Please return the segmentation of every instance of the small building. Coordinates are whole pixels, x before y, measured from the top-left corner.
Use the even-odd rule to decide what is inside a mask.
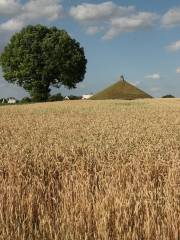
[[[63,99],[68,100],[69,100],[69,97],[67,96]]]
[[[18,101],[14,98],[13,97],[9,98],[7,102],[9,103],[7,104],[14,104]]]
[[[82,95],[82,100],[86,100],[91,98],[93,95],[92,94],[88,94],[86,95]]]

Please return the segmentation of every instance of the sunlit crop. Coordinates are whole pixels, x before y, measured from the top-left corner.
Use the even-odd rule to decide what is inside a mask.
[[[69,101],[50,103],[0,107],[0,240],[100,240],[180,240],[180,103],[180,99],[164,100],[150,100],[122,101]]]

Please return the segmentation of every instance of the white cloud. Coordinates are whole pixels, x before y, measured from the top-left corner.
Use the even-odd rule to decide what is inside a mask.
[[[89,35],[93,35],[104,30],[104,27],[98,26],[89,26],[86,31],[87,34]]]
[[[180,67],[179,67],[176,69],[176,73],[180,74]]]
[[[23,27],[24,25],[23,21],[22,21],[19,19],[14,18],[16,19],[11,19],[7,21],[6,22],[1,24],[0,26],[0,30],[3,31],[3,30],[6,31],[17,31]]]
[[[159,80],[161,77],[159,73],[155,73],[150,75],[145,76],[146,80],[147,79]]]
[[[46,23],[62,18],[64,14],[63,9],[63,7],[60,0],[30,0],[23,4],[22,3],[21,5],[19,0],[0,0],[0,13],[1,15],[1,11],[5,10],[4,12],[4,16],[9,18],[5,21],[0,23],[0,34],[2,35],[3,39],[0,43],[0,51],[2,50],[5,42],[7,42],[11,35],[15,32],[20,30],[25,26],[29,24]],[[14,9],[14,13],[12,10],[10,9]],[[8,11],[9,8],[9,13]]]
[[[167,13],[166,12],[162,18],[162,22],[163,26],[168,27],[172,27],[178,25],[180,25],[180,7],[175,7],[177,8],[170,9]]]
[[[111,39],[120,34],[126,32],[130,32],[145,29],[152,27],[155,22],[158,18],[158,15],[150,12],[138,12],[134,6],[121,6],[116,4],[111,1],[98,4],[92,4],[84,3],[77,6],[73,6],[70,10],[70,14],[73,18],[86,26],[87,28],[86,32],[89,34],[94,34],[104,30],[104,34],[103,39]],[[92,27],[96,23],[96,27]]]
[[[0,0],[0,16],[7,16],[5,17],[13,16],[19,13],[21,9],[21,5],[19,1],[17,0]]]
[[[102,3],[99,4],[95,4],[83,3],[80,5],[71,7],[70,11],[70,15],[75,19],[82,22],[83,21],[93,21],[105,19],[115,16],[123,16],[135,11],[135,7],[133,6],[124,7],[116,5],[116,4],[111,1]]]
[[[157,15],[153,13],[143,12],[138,12],[140,13],[126,17],[115,18],[111,19],[110,27],[108,31],[106,33],[103,38],[106,39],[111,39],[120,34],[126,32],[132,32],[138,30],[146,29],[152,27],[155,21],[156,19],[157,21]]]
[[[0,31],[17,31],[21,29],[24,26],[28,24],[38,23],[41,21],[53,21],[63,17],[63,8],[59,1],[60,0],[31,0],[26,3],[25,4],[20,6],[22,8],[21,9],[20,13],[6,21],[0,24]],[[9,4],[13,0],[8,0]],[[0,0],[0,1],[4,1],[5,0]]]
[[[22,17],[23,17],[30,20],[36,19],[40,19],[42,18],[50,20],[48,21],[53,21],[58,19],[62,17],[63,15],[63,8],[61,4],[60,5],[58,0],[30,0],[23,6],[23,10]]]
[[[178,41],[177,41],[173,43],[167,47],[168,50],[173,52],[180,51],[180,40]]]

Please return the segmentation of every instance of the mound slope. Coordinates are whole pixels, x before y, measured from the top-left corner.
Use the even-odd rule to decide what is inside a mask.
[[[151,98],[153,97],[133,85],[124,80],[121,80],[116,83],[103,90],[91,97],[92,100],[96,100],[113,99],[122,99],[129,100],[145,98]]]

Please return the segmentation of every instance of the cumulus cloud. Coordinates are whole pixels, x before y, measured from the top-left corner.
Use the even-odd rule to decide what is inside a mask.
[[[85,3],[79,4],[81,5],[71,7],[70,11],[70,15],[75,19],[79,21],[93,21],[106,19],[115,16],[124,16],[135,11],[135,7],[133,6],[124,7],[116,5],[116,4],[110,1],[111,2],[106,2],[98,4],[93,4]]]
[[[175,7],[177,8],[170,9],[167,13],[166,12],[162,18],[162,22],[163,26],[167,27],[171,27],[175,26],[180,25],[180,7]]]
[[[6,21],[0,24],[0,30],[4,30],[11,31],[14,29],[17,30],[21,29],[24,25],[37,22],[41,20],[52,21],[56,20],[62,17],[63,15],[63,8],[61,4],[60,4],[58,0],[31,0],[24,4],[25,5],[20,5],[20,9],[21,9],[20,13]],[[12,0],[8,0],[9,4],[9,6]],[[0,0],[0,1],[4,1],[5,0]]]
[[[5,22],[0,25],[0,30],[3,31],[17,31],[23,27],[24,26],[24,22],[19,19],[18,19],[14,18],[16,19],[11,19]]]
[[[159,73],[156,73],[152,74],[145,76],[146,80],[147,79],[159,80],[161,77]]]
[[[168,50],[173,52],[180,51],[180,40],[175,42],[174,42],[167,47]]]
[[[176,69],[176,73],[180,74],[180,67],[179,67]]]
[[[63,8],[59,0],[30,0],[23,6],[23,10],[22,17],[27,19],[28,20],[40,19],[42,18],[52,21],[56,20],[62,17],[63,15]]]
[[[134,6],[121,6],[114,3],[111,0],[110,2],[106,2],[98,4],[92,4],[84,3],[77,6],[71,7],[70,12],[70,16],[71,16],[82,24],[89,25],[86,31],[89,34],[94,34],[100,31],[104,30],[104,34],[103,39],[111,39],[120,34],[126,32],[132,32],[138,30],[146,29],[153,26],[153,25],[158,18],[158,15],[150,12],[142,12],[138,11]],[[97,23],[95,27],[90,27],[95,24],[93,23]]]
[[[93,35],[104,30],[104,27],[98,26],[89,26],[86,31],[87,34],[89,35]]]
[[[15,15],[19,13],[21,9],[21,5],[19,1],[17,0],[0,0],[0,16],[10,17]]]
[[[4,42],[7,42],[11,35],[15,32],[20,30],[25,26],[29,24],[46,23],[48,23],[56,20],[62,18],[64,14],[63,9],[63,7],[60,0],[30,0],[23,4],[22,3],[21,5],[19,0],[0,0],[0,16],[3,10],[3,14],[6,20],[0,23],[0,33],[3,37],[3,42],[1,39],[0,46],[0,52],[4,45]]]
[[[106,39],[111,39],[120,34],[126,32],[133,32],[133,31],[146,29],[152,27],[154,23],[157,18],[157,15],[152,13],[144,12],[140,12],[136,14],[126,17],[112,18],[110,21],[110,27],[108,31],[106,33],[103,38]]]

